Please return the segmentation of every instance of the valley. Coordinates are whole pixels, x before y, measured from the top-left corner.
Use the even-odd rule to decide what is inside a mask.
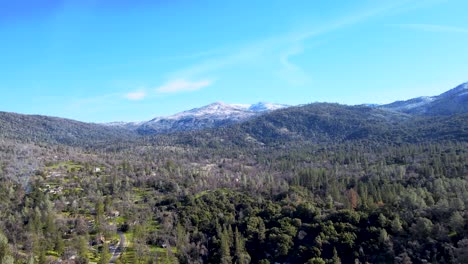
[[[392,110],[390,106],[375,107],[315,103],[302,106],[282,107],[240,120],[166,131],[142,133],[137,129],[118,125],[84,123],[67,119],[0,113],[0,257],[4,263],[336,263],[466,263],[468,247],[467,219],[468,187],[468,116],[463,106],[456,112],[435,114],[433,110],[409,112],[407,106]],[[453,101],[463,97],[450,94],[446,107],[427,105],[428,109],[453,109]],[[225,109],[223,105],[215,104],[215,109]]]

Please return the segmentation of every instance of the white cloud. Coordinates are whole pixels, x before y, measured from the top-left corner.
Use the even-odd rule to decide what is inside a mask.
[[[136,91],[134,92],[126,93],[124,97],[129,100],[141,100],[145,98],[147,94],[143,91]]]
[[[176,80],[168,82],[165,84],[157,88],[156,91],[160,93],[175,93],[182,92],[195,91],[211,85],[214,84],[212,80],[190,81],[189,81],[181,79],[180,80]]]

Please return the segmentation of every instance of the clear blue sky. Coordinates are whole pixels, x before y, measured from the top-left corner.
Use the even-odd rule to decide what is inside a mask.
[[[212,1],[157,0],[153,1],[83,0],[72,1],[0,0],[0,111],[57,116],[92,122],[146,120],[219,101],[230,103],[252,103],[264,101],[294,105],[320,101],[348,104],[385,103],[422,95],[436,95],[468,80],[468,0],[411,0],[347,1],[343,0],[267,1],[254,0]]]

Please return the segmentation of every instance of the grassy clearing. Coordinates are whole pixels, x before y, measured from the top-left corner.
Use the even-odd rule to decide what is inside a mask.
[[[123,264],[124,263],[135,263],[136,258],[135,257],[135,252],[133,248],[129,247],[127,247],[127,248],[123,253],[120,258],[121,258]]]
[[[159,257],[160,256],[165,256],[168,252],[169,249],[157,246],[150,246],[150,252],[157,253]],[[172,254],[168,254],[170,255],[175,254],[177,253],[177,249],[171,247],[170,250]]]
[[[56,258],[60,257],[59,253],[55,251],[49,250],[50,251],[46,251],[46,255],[49,256],[58,257]]]
[[[167,249],[159,247],[153,246],[149,247],[151,253],[155,253],[157,257],[158,261],[157,263],[170,263],[170,264],[174,263],[174,264],[179,262],[175,256],[175,252],[174,249],[171,249],[172,253],[168,253]],[[147,263],[147,259],[139,259],[138,260],[136,251],[132,248],[127,248],[120,258],[123,264],[124,263]]]
[[[134,195],[134,202],[135,202],[143,201],[145,197],[149,197],[151,189],[146,189],[138,188],[134,187],[133,189]]]
[[[134,236],[133,238],[133,232],[126,232],[128,233],[124,233],[126,243],[126,247],[130,248],[131,247],[132,247],[133,240]]]
[[[197,199],[207,194],[208,193],[210,192],[208,191],[202,191],[198,193],[196,193],[194,197]]]
[[[157,231],[159,230],[160,225],[157,221],[153,220],[151,220],[148,224],[147,230],[148,232]]]
[[[83,166],[79,164],[72,161],[65,161],[67,162],[62,162],[55,164],[46,167],[46,169],[55,170],[62,168],[67,170],[67,172],[70,172],[78,170],[83,168]]]
[[[97,251],[92,251],[87,253],[89,254],[87,255],[90,262],[90,263],[93,262],[97,263],[99,260],[99,255],[98,257]]]

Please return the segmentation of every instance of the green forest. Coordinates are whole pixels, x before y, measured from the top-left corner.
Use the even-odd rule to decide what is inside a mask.
[[[40,119],[27,129],[15,115],[3,119],[0,146],[0,264],[27,263],[238,263],[468,263],[468,143],[467,116],[413,118],[391,114],[381,117],[383,111],[327,105],[311,105],[305,107],[282,110],[244,123],[223,128],[163,135],[129,135],[122,131],[99,130],[63,120]],[[92,131],[92,136],[66,137],[69,132],[80,130]],[[60,124],[61,130],[52,130]]]

